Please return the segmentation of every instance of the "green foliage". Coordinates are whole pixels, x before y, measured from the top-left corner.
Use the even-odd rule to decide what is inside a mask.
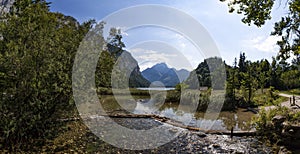
[[[225,85],[224,84],[224,80],[226,79],[221,78],[226,76],[225,67],[224,63],[221,58],[217,57],[210,57],[212,58],[205,59],[203,63],[202,61],[195,70],[191,72],[190,76],[188,78],[184,83],[190,86],[189,87],[189,88],[194,89],[201,87],[211,87],[216,90],[217,89],[224,89]],[[196,80],[198,81],[199,85],[196,85]],[[196,77],[197,77],[197,79],[193,79]]]
[[[114,84],[114,88],[126,88],[127,86],[126,80],[127,74],[129,77],[129,87],[144,87],[150,85],[149,81],[146,80],[141,74],[138,66],[136,60],[132,57],[130,53],[124,50],[125,45],[122,41],[121,29],[112,28],[108,37],[107,40],[104,40],[103,35],[103,29],[106,23],[102,23],[98,24],[96,28],[93,28],[92,32],[95,31],[96,35],[95,40],[89,42],[96,42],[100,46],[96,49],[101,53],[97,65],[95,75],[96,87],[112,88]],[[89,49],[89,44],[83,48]],[[112,80],[114,81],[112,86]]]
[[[276,23],[275,22],[274,30],[271,35],[274,35],[281,36],[282,40],[277,43],[278,44],[280,48],[279,57],[285,60],[289,58],[291,54],[291,53],[295,55],[295,59],[298,64],[299,64],[300,52],[299,53],[300,40],[299,42],[300,34],[299,28],[300,24],[299,22],[300,18],[299,16],[300,12],[300,4],[299,0],[292,0],[286,3],[290,4],[289,5],[289,10],[288,14],[284,17],[282,17],[280,21]]]
[[[275,116],[281,116],[285,118],[285,120],[290,122],[291,123],[296,122],[300,122],[299,119],[300,116],[299,112],[293,112],[289,109],[285,107],[277,107],[277,108],[266,111],[264,109],[259,112],[259,116],[257,116],[253,117],[252,122],[252,123],[255,127],[258,133],[263,136],[268,140],[269,140],[273,143],[277,143],[281,141],[282,137],[281,138],[282,128],[283,126],[279,125],[281,124],[277,124],[273,121],[272,121]]]
[[[291,92],[291,94],[298,95],[300,95],[300,89],[293,89],[289,92]]]
[[[266,20],[272,19],[271,18],[271,12],[274,2],[274,0],[265,0],[267,1],[255,0],[250,1],[244,0],[233,0],[228,3],[228,5],[230,8],[229,13],[230,11],[230,13],[235,11],[235,9],[238,14],[243,14],[245,17],[241,21],[249,25],[252,23],[258,26],[264,25]],[[223,1],[227,1],[225,0],[220,0]]]
[[[187,105],[197,108],[197,111],[206,111],[209,104],[212,103],[220,103],[224,103],[222,110],[231,110],[235,109],[235,107],[230,100],[225,100],[225,103],[224,100],[222,98],[224,97],[225,93],[225,91],[223,90],[217,90],[213,91],[212,89],[209,89],[205,91],[202,91],[190,89],[187,89],[183,91],[173,90],[167,91],[167,94],[165,102],[175,103],[179,103],[180,101],[183,105]],[[198,102],[198,106],[195,106],[197,102],[197,99],[199,99]],[[220,106],[214,106],[217,108]]]
[[[283,102],[288,101],[288,98],[279,96],[277,93],[279,92],[275,90],[274,87],[271,87],[269,88],[265,91],[263,93],[259,93],[257,90],[257,94],[254,96],[253,101],[256,104],[254,105],[263,106],[267,106],[278,105],[282,103]]]
[[[291,121],[296,121],[300,122],[300,112],[297,112],[291,115]]]
[[[240,56],[238,66],[237,65],[237,60],[235,59],[234,67],[226,66],[227,77],[226,88],[226,101],[227,101],[231,102],[233,106],[248,106],[253,104],[252,98],[253,100],[253,98],[258,85],[256,69],[259,64],[248,61],[246,59],[245,53],[241,53]]]
[[[181,91],[189,88],[189,85],[188,85],[184,83],[179,83],[181,84],[177,84],[175,87],[175,91],[176,90],[180,92]]]
[[[243,80],[241,80],[241,87],[242,93],[245,99],[247,100],[248,104],[250,104],[252,103],[252,99],[254,95],[254,91],[256,91],[257,85],[257,79],[255,75],[256,71],[255,70],[254,64],[251,65],[249,61],[248,61],[246,66],[247,72],[240,72],[241,76]]]
[[[177,90],[169,90],[171,91],[167,91],[166,101],[164,102],[173,102],[175,103],[178,102],[176,103],[180,102],[181,92]]]
[[[282,60],[278,62],[274,57],[272,63],[269,63],[268,60],[264,59],[260,61],[252,62],[246,59],[245,53],[241,53],[239,59],[240,60],[235,59],[234,66],[229,66],[224,63],[226,71],[226,99],[225,103],[231,107],[229,108],[240,107],[246,107],[256,105],[269,105],[281,103],[286,100],[285,99],[276,95],[273,89],[278,89],[280,90],[285,89],[296,88],[300,87],[300,76],[298,68],[294,65],[290,65],[286,62]],[[212,87],[212,89],[218,88],[222,88],[222,86],[217,87],[215,83],[211,83],[211,82],[219,79],[225,72],[220,71],[219,69],[223,62],[217,58],[209,58],[203,62],[198,65],[197,69],[194,70],[189,77],[184,83],[188,85],[190,89],[194,89],[200,86],[205,86]],[[199,86],[195,85],[195,81],[199,81]],[[269,88],[265,94],[264,88]],[[260,88],[260,94],[256,91]],[[180,88],[178,84],[177,90]],[[210,63],[210,69],[208,63]],[[212,70],[213,72],[209,71]]]
[[[240,53],[239,61],[238,66],[239,72],[241,72],[245,73],[247,70],[247,66],[245,53]]]
[[[276,88],[277,89],[283,89],[283,83],[282,83],[280,78],[284,68],[281,67],[274,57],[273,56],[272,64],[271,62],[270,75],[270,86],[272,86]]]
[[[300,89],[291,89],[293,90],[285,91],[283,91],[281,92],[289,94],[294,95],[300,95]]]
[[[227,77],[226,88],[226,96],[227,100],[233,103],[235,103],[236,97],[236,89],[238,89],[240,82],[239,84],[239,80],[238,78],[239,72],[237,66],[237,59],[235,58],[234,66],[232,67],[231,67],[227,65],[226,66],[226,73]]]
[[[114,64],[115,64],[115,62],[113,58],[110,53],[106,51],[102,51],[100,55],[98,63],[96,68],[95,77],[96,85],[99,87],[104,87],[111,88],[111,76]]]
[[[133,88],[136,87],[146,87],[150,85],[150,82],[142,76],[142,75],[139,71],[135,71],[138,70],[138,68],[134,68],[137,69],[135,70],[130,74],[129,83],[129,87]]]
[[[280,37],[283,39],[277,42],[278,46],[279,44],[280,50],[278,56],[278,58],[285,60],[289,58],[292,54],[296,57],[295,60],[299,65],[300,59],[300,54],[299,50],[300,42],[299,40],[300,36],[299,25],[300,27],[299,19],[300,21],[300,4],[299,0],[286,0],[284,6],[288,6],[288,12],[282,16],[281,20],[275,23],[274,30],[270,35],[275,35]],[[219,0],[228,2],[229,12],[231,13],[235,11],[239,14],[245,15],[241,22],[251,25],[252,23],[259,27],[265,24],[265,21],[271,19],[271,12],[274,6],[275,0],[263,0],[265,1],[257,0]],[[281,0],[280,3],[282,6]]]
[[[200,111],[205,111],[207,108],[210,102],[211,89],[210,89],[206,91],[203,91],[200,93],[199,102],[197,110]]]
[[[209,67],[207,63],[207,60],[204,60],[204,62],[201,62],[196,69],[196,73],[198,78],[200,88],[201,87],[211,87],[211,80]],[[193,82],[192,84],[194,84]],[[187,80],[188,82],[188,79]]]
[[[257,69],[258,75],[258,82],[260,89],[261,87],[261,91],[262,93],[265,86],[270,86],[270,77],[271,79],[270,74],[270,63],[266,60],[262,60],[259,65]]]
[[[300,87],[300,74],[299,70],[289,70],[287,71],[282,73],[281,76],[282,83],[286,86],[286,89],[291,89],[295,88]]]
[[[230,101],[230,100],[238,106],[261,105],[269,105],[281,103],[286,100],[284,98],[276,96],[274,90],[275,88],[280,90],[300,87],[299,82],[299,72],[298,68],[293,65],[290,65],[284,61],[277,61],[274,57],[272,63],[270,63],[266,60],[264,60],[253,62],[247,61],[244,53],[241,52],[238,67],[236,61],[235,61],[234,67],[226,66],[227,77],[226,88],[226,100]],[[269,88],[265,94],[264,88]],[[260,94],[256,91],[260,87]]]
[[[0,93],[1,97],[0,104],[0,134],[3,139],[5,144],[9,146],[26,142],[33,138],[47,138],[50,131],[55,128],[53,124],[57,117],[57,114],[62,110],[67,109],[73,105],[72,96],[71,77],[73,60],[78,47],[81,40],[90,27],[90,23],[79,24],[74,18],[65,16],[61,14],[49,12],[47,3],[43,1],[24,1],[18,0],[15,4],[13,10],[6,16],[6,20],[0,21],[0,33],[3,39],[0,40],[1,47],[0,50]]]
[[[119,57],[122,53],[123,51],[123,47],[124,49],[125,45],[122,41],[122,39],[121,30],[116,28],[112,28],[110,31],[109,35],[107,39],[107,46],[108,50],[115,58]]]

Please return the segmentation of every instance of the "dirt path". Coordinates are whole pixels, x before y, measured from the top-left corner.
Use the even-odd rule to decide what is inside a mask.
[[[300,96],[294,95],[295,97],[296,102],[295,100],[295,106],[291,106],[290,101],[291,100],[286,101],[281,103],[280,105],[291,109],[295,109],[296,111],[300,111]],[[291,98],[293,97],[293,95],[281,93],[279,93],[279,96]],[[268,110],[276,108],[276,106],[268,106],[263,108],[267,111],[268,111]],[[260,109],[263,107],[259,107]]]

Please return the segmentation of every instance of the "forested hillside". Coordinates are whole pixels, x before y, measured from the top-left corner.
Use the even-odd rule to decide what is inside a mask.
[[[300,87],[300,73],[297,62],[295,60],[290,64],[284,60],[279,61],[273,58],[272,63],[265,59],[258,61],[252,62],[249,60],[247,60],[245,53],[241,53],[239,59],[235,58],[235,61],[233,65],[229,65],[225,63],[222,59],[216,57],[212,58],[205,59],[203,63],[202,61],[195,70],[191,72],[191,74],[188,79],[184,83],[188,85],[192,89],[199,87],[207,87],[212,88],[216,90],[225,88],[220,85],[213,85],[215,80],[218,80],[221,76],[225,74],[220,68],[224,65],[226,70],[226,90],[227,98],[234,100],[240,101],[242,100],[251,104],[253,100],[254,95],[257,90],[261,90],[262,94],[265,88],[268,88],[280,90],[288,90],[298,88]],[[200,84],[198,86],[194,84],[195,82],[195,76]],[[211,63],[208,66],[208,61]]]

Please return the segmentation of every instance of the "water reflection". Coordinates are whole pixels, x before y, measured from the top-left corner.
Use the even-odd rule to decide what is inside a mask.
[[[197,112],[193,114],[189,111],[190,107],[186,106],[186,107],[183,106],[182,110],[178,110],[178,104],[165,103],[165,104],[158,103],[154,100],[150,100],[146,97],[135,96],[132,100],[128,100],[130,110],[129,112],[137,114],[155,114],[170,118],[174,120],[183,122],[186,125],[203,128],[204,129],[209,126],[213,123],[213,127],[210,129],[217,130],[229,130],[233,127],[235,131],[240,130],[251,130],[250,124],[251,118],[255,115],[251,112],[245,112],[245,109],[238,109],[235,111],[229,112],[231,111],[224,111],[220,113],[217,120],[208,118],[210,117],[209,114],[215,114],[213,113],[207,113],[208,115],[204,118],[205,112]],[[103,96],[100,101],[103,107],[107,111],[122,110],[122,109],[113,96]],[[123,96],[121,98],[125,100],[130,98],[129,97]]]

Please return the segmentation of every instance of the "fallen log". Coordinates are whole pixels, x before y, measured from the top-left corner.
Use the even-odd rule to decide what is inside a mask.
[[[216,130],[206,130],[198,127],[188,126],[178,121],[173,120],[167,117],[157,115],[153,114],[106,114],[102,115],[96,115],[98,116],[114,118],[149,118],[154,119],[163,123],[164,123],[177,127],[185,129],[192,131],[198,131],[202,132],[206,134],[227,135],[234,136],[240,136],[238,137],[245,136],[254,136],[256,135],[256,131],[234,131]],[[73,118],[61,119],[58,121],[64,122],[75,121],[80,120],[82,119],[75,117],[77,118]],[[81,118],[86,120],[91,119],[92,116],[84,116],[85,117]]]
[[[206,130],[198,127],[188,126],[184,125],[180,123],[176,123],[169,121],[164,122],[173,126],[185,129],[192,131],[198,131],[202,132],[206,134],[211,134],[222,135],[239,136],[239,137],[244,136],[254,136],[256,135],[256,131],[234,131],[230,132],[232,131],[216,130]]]

